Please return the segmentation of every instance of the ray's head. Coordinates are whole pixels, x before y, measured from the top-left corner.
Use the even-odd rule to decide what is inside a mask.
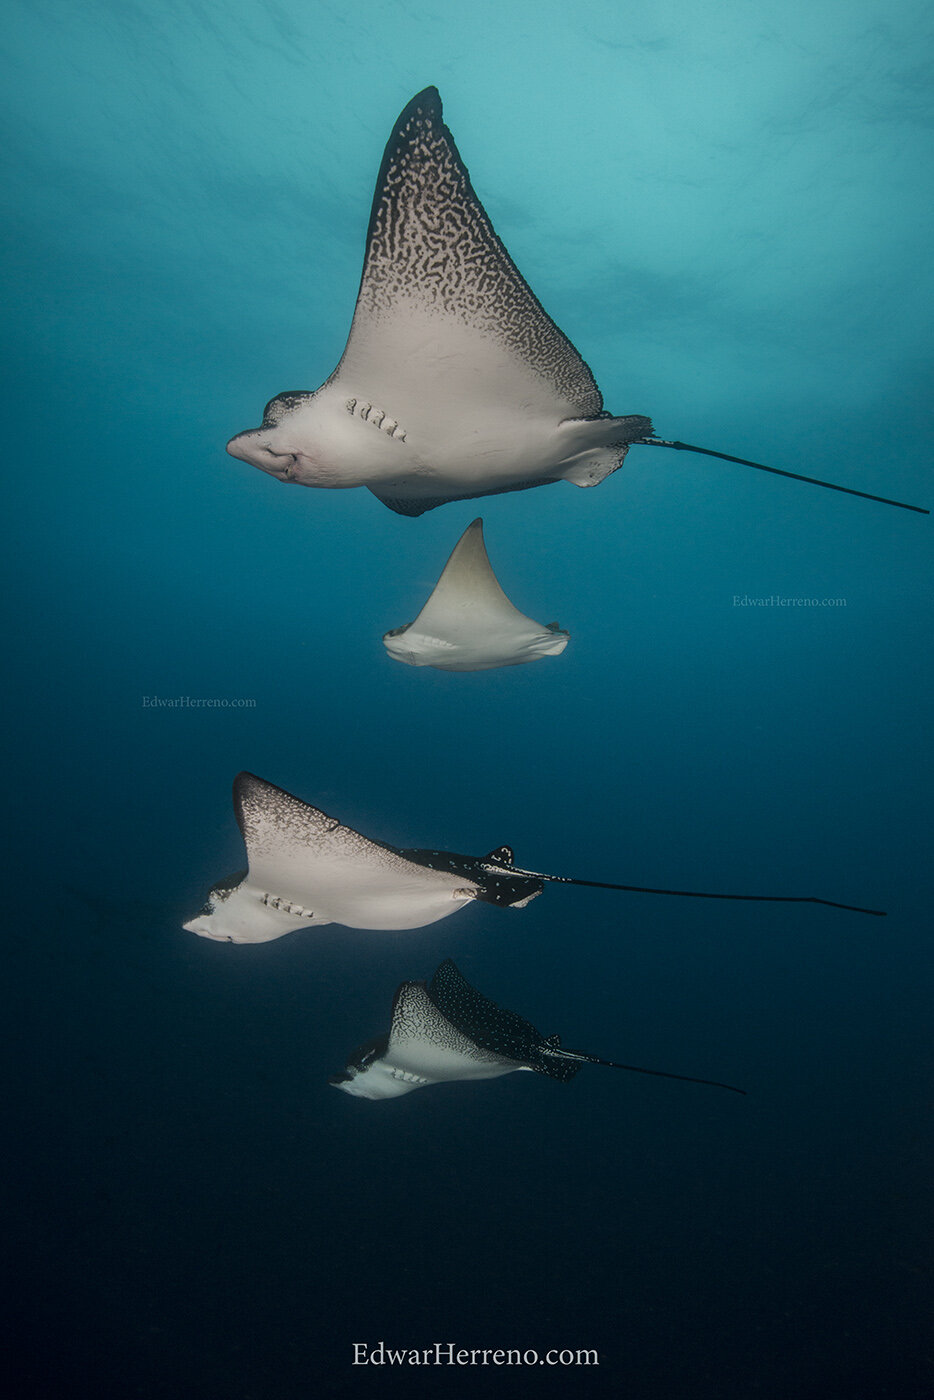
[[[389,1049],[389,1035],[382,1035],[357,1048],[351,1055],[344,1070],[330,1077],[329,1084],[352,1096],[373,1100],[398,1097],[424,1086],[427,1081],[418,1075],[402,1073],[386,1059]]]
[[[556,656],[562,654],[566,647],[570,638],[570,633],[564,629],[556,622],[548,623],[541,631],[532,632],[526,645],[526,651],[530,660],[540,656]]]
[[[316,392],[288,391],[275,396],[266,406],[261,427],[237,433],[227,444],[226,450],[230,455],[251,465],[287,484],[338,486],[356,483],[337,480],[329,462],[333,454],[329,447],[322,417],[315,402]]]
[[[250,943],[268,941],[281,935],[281,929],[277,929],[272,911],[266,910],[254,893],[243,888],[249,872],[242,870],[217,883],[211,890],[205,904],[196,916],[183,925],[186,930],[216,941],[235,943]]]

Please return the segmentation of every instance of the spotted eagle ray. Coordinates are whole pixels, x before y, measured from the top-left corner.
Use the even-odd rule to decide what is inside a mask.
[[[238,434],[227,445],[228,452],[287,483],[336,488],[366,486],[393,511],[413,517],[445,503],[568,480],[579,487],[594,486],[618,469],[634,443],[704,454],[923,513],[922,508],[654,435],[648,416],[607,414],[592,372],[570,341],[548,316],[510,258],[477,197],[443,116],[438,89],[428,86],[404,108],[387,143],[376,184],[367,237],[363,271],[348,342],[337,368],[319,390],[281,392],[267,404],[261,426]]]
[[[511,847],[502,846],[481,857],[430,849],[397,848],[367,837],[252,773],[240,773],[233,784],[234,809],[247,851],[248,868],[214,885],[200,913],[184,924],[184,928],[207,938],[235,943],[262,943],[310,926],[334,923],[355,929],[394,930],[422,928],[454,913],[466,903],[476,900],[506,908],[524,908],[549,882],[644,893],[733,900],[820,904],[859,913],[883,913],[814,897],[742,895],[651,888],[558,876],[516,868]]]
[[[491,1079],[522,1070],[533,1071],[565,1083],[572,1079],[585,1062],[730,1090],[744,1095],[744,1090],[720,1082],[633,1066],[562,1048],[559,1036],[544,1037],[528,1020],[485,997],[464,978],[450,958],[439,966],[429,982],[403,981],[394,995],[389,1032],[359,1047],[351,1055],[344,1071],[331,1077],[330,1083],[351,1095],[373,1100],[397,1097],[428,1085],[446,1082]]]
[[[504,593],[492,569],[484,543],[482,519],[477,518],[467,528],[454,549],[430,597],[414,621],[385,633],[383,642],[391,657],[413,666],[426,666],[449,671],[474,671],[521,664],[564,652],[570,635],[554,622],[543,626],[518,611]]]

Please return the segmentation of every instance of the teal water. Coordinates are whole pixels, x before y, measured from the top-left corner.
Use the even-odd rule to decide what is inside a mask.
[[[384,1393],[607,1394],[634,1400],[919,1400],[934,1390],[931,1343],[930,520],[704,458],[634,447],[620,472],[591,492],[561,484],[401,519],[364,491],[289,490],[223,452],[279,390],[318,387],[340,358],[354,305],[374,180],[394,117],[431,82],[492,222],[533,289],[591,366],[611,412],[650,414],[660,434],[930,507],[930,17],[919,3],[519,3],[66,3],[12,0],[3,43],[7,588],[8,1018],[17,1053],[11,1112],[9,1361],[22,1395],[263,1400]],[[889,910],[884,921],[813,907],[721,905],[553,886],[523,912],[476,906],[420,932],[371,935],[328,927],[260,947],[228,948],[181,932],[213,880],[243,865],[228,789],[238,769],[248,768],[385,842],[481,853],[507,841],[528,868],[641,885],[815,895]],[[384,1029],[393,988],[451,957],[484,993],[596,1055],[744,1085],[748,1098],[588,1067],[568,1086],[527,1074],[369,1105],[327,1087],[353,1046]],[[379,638],[415,615],[464,526],[481,511],[494,568],[517,607],[572,634],[562,658],[473,676],[416,670],[389,661]],[[353,1343],[394,1347],[597,1348],[597,1368],[354,1368]],[[734,603],[774,595],[843,600],[808,609]],[[226,699],[226,707],[158,707],[146,698]]]

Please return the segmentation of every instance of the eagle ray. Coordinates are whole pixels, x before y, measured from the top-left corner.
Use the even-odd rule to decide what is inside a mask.
[[[363,271],[347,345],[336,369],[318,390],[281,392],[267,404],[261,426],[237,434],[227,445],[228,452],[284,482],[326,488],[365,486],[395,512],[414,517],[445,503],[565,481],[593,487],[618,469],[632,445],[660,446],[705,454],[925,514],[923,508],[657,436],[648,416],[615,417],[604,410],[602,397],[590,368],[531,291],[494,230],[445,123],[438,89],[429,86],[409,101],[392,130],[378,175],[367,235]]]

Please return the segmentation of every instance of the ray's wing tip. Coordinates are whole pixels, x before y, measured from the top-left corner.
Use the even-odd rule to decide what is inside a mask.
[[[403,109],[398,119],[397,126],[403,126],[419,113],[426,116],[442,116],[443,108],[439,91],[435,85],[428,85],[413,96]]]
[[[242,770],[236,774],[233,783],[233,796],[235,802],[244,796],[250,791],[257,788],[270,786],[262,778],[248,770]]]
[[[482,517],[478,517],[471,522],[465,529],[461,537],[461,541],[476,540],[482,545],[484,541],[483,522]]]

